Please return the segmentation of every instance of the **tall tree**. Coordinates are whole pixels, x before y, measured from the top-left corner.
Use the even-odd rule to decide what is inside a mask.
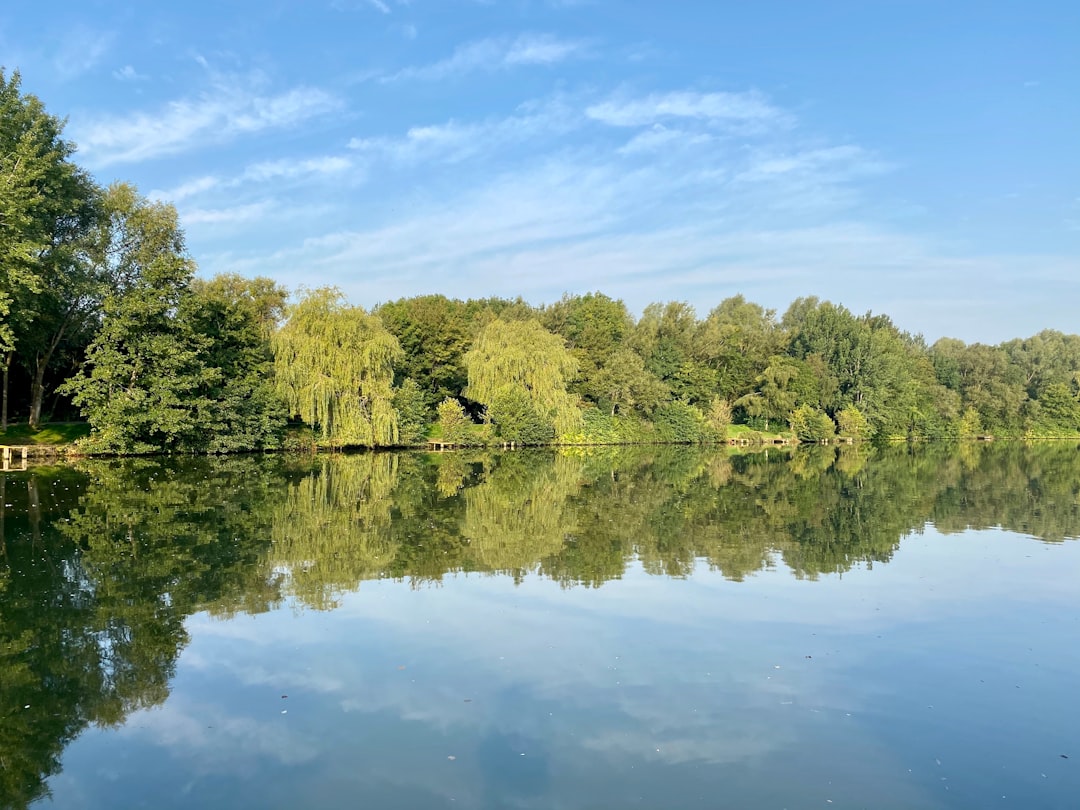
[[[770,358],[784,350],[785,336],[776,321],[774,311],[748,301],[741,294],[727,299],[713,309],[697,329],[694,339],[694,353],[698,360],[716,371],[718,392],[721,396],[732,400],[753,390],[755,377],[761,373],[770,362]]]
[[[102,327],[88,349],[86,368],[62,386],[92,425],[86,447],[99,452],[138,453],[161,451],[193,452],[204,448],[206,437],[199,419],[211,406],[205,388],[220,372],[206,365],[203,354],[209,341],[178,315],[188,291],[196,265],[187,253],[177,214],[173,206],[146,200],[130,185],[116,184],[107,189],[102,210],[108,224],[110,261],[119,286],[104,300]]]
[[[398,340],[384,327],[379,317],[347,304],[342,293],[333,287],[308,291],[288,311],[287,320],[273,338],[277,386],[290,412],[297,415],[319,431],[323,443],[332,446],[361,445],[372,447],[394,445],[399,441],[398,416],[392,404],[395,365],[403,356]]]
[[[276,448],[280,444],[288,413],[273,383],[274,367],[271,336],[283,314],[287,292],[274,281],[261,277],[249,279],[234,275],[221,275],[208,280],[195,279],[191,286],[192,294],[185,298],[179,314],[191,331],[207,341],[202,361],[213,373],[207,376],[205,411],[201,415],[202,430],[207,437],[206,451],[221,452]]]
[[[36,96],[22,93],[19,73],[8,76],[0,69],[0,351],[3,355],[3,385],[0,423],[7,428],[8,376],[20,334],[32,334],[34,315],[49,316],[54,323],[41,329],[48,335],[63,335],[69,309],[80,310],[83,285],[69,280],[69,274],[82,272],[72,247],[90,219],[95,188],[86,175],[69,160],[75,146],[62,138],[63,121],[47,113]],[[34,347],[36,360],[28,364],[34,369],[36,416],[40,413],[41,392],[38,371],[46,366],[58,342],[47,336]],[[67,291],[77,303],[56,303],[55,298]],[[33,297],[45,293],[45,301],[35,301]],[[19,317],[12,319],[16,303]],[[59,278],[47,278],[51,272]]]

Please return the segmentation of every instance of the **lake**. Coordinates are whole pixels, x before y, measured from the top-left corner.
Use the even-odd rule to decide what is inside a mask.
[[[2,474],[0,489],[0,807],[116,808],[1076,808],[1080,790],[1080,450],[1075,443],[814,447],[746,454],[675,447],[485,453],[99,460]]]

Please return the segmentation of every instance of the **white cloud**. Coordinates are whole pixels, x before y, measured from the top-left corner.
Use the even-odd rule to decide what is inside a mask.
[[[840,146],[758,154],[749,167],[738,175],[738,180],[755,181],[810,174],[821,175],[826,172],[831,180],[847,179],[856,174],[871,174],[889,170],[889,165],[869,154],[866,150],[854,145]]]
[[[707,144],[712,140],[712,136],[706,133],[695,133],[677,129],[668,128],[657,123],[653,127],[636,135],[618,151],[623,155],[648,155],[661,151],[681,147]]]
[[[221,179],[213,176],[204,176],[184,183],[170,190],[153,190],[147,195],[152,199],[175,203],[218,187],[222,184]]]
[[[261,220],[266,217],[271,207],[271,203],[267,201],[252,203],[225,208],[211,209],[199,208],[187,209],[182,212],[182,221],[185,226],[213,224],[231,224]]]
[[[65,80],[72,79],[96,67],[107,53],[111,50],[115,37],[114,33],[94,30],[86,27],[77,27],[67,33],[64,39],[57,45],[53,61],[53,65],[57,73]]]
[[[334,96],[318,88],[298,87],[276,94],[267,94],[259,91],[260,80],[234,77],[215,77],[210,89],[197,96],[172,101],[159,110],[86,120],[72,119],[70,130],[84,160],[96,167],[147,160],[190,150],[207,144],[227,141],[241,135],[256,133],[264,130],[290,127],[340,108],[341,102]]]
[[[628,127],[647,126],[669,119],[683,118],[730,124],[780,124],[788,118],[781,110],[768,102],[761,94],[754,92],[733,93],[725,92],[704,93],[684,91],[650,95],[642,98],[623,100],[610,100],[590,106],[586,111],[588,117],[611,126]]]
[[[113,77],[118,80],[127,82],[138,81],[145,81],[148,77],[137,72],[133,66],[129,64],[119,69],[113,71]]]
[[[240,174],[230,177],[223,177],[208,175],[186,181],[170,189],[155,189],[148,194],[151,199],[176,203],[214,191],[222,192],[234,190],[250,183],[261,183],[287,181],[299,181],[337,176],[358,169],[354,160],[348,156],[329,155],[311,158],[283,159],[254,163],[246,167]],[[186,220],[186,224],[191,224],[191,220]]]
[[[465,123],[452,120],[444,123],[411,127],[400,137],[353,138],[348,144],[349,148],[368,155],[385,158],[397,163],[412,164],[428,161],[455,163],[480,154],[491,158],[501,150],[511,145],[567,133],[579,125],[579,115],[562,101],[556,100],[547,103],[522,105],[515,115],[476,122]]]
[[[384,78],[384,81],[407,79],[421,79],[436,80],[478,71],[493,71],[528,65],[551,65],[584,55],[586,48],[584,42],[562,39],[546,34],[524,34],[514,38],[495,38],[480,40],[458,47],[450,57],[430,65],[403,69],[397,73]]]
[[[521,36],[514,41],[505,56],[505,65],[544,65],[557,63],[580,54],[583,48],[582,44],[578,42],[562,40],[548,35]]]
[[[355,165],[347,156],[323,156],[323,157],[292,160],[286,159],[257,163],[250,166],[243,173],[241,180],[262,181],[277,179],[288,179],[311,175],[332,175],[347,171]]]

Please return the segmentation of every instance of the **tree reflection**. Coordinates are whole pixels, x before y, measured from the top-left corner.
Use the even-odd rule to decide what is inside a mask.
[[[705,566],[736,582],[781,566],[798,578],[811,579],[889,562],[904,537],[931,523],[944,533],[998,526],[1056,544],[1080,535],[1080,454],[1071,442],[1038,445],[822,446],[746,455],[674,447],[535,450],[497,454],[369,454],[296,460],[282,457],[102,461],[4,474],[0,492],[0,807],[24,807],[47,794],[47,779],[58,771],[64,747],[90,725],[119,725],[133,711],[164,702],[186,637],[185,620],[197,611],[220,617],[266,611],[285,604],[328,610],[367,579],[394,578],[419,588],[457,574],[544,576],[565,586],[599,587],[637,565],[650,574],[684,577]]]

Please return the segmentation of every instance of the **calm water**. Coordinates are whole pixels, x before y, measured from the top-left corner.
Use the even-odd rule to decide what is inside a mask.
[[[1080,451],[1075,444],[868,449],[849,447],[734,457],[679,448],[573,456],[544,452],[159,461],[115,461],[3,474],[0,484],[0,807],[743,808],[1076,808],[1080,795]]]

